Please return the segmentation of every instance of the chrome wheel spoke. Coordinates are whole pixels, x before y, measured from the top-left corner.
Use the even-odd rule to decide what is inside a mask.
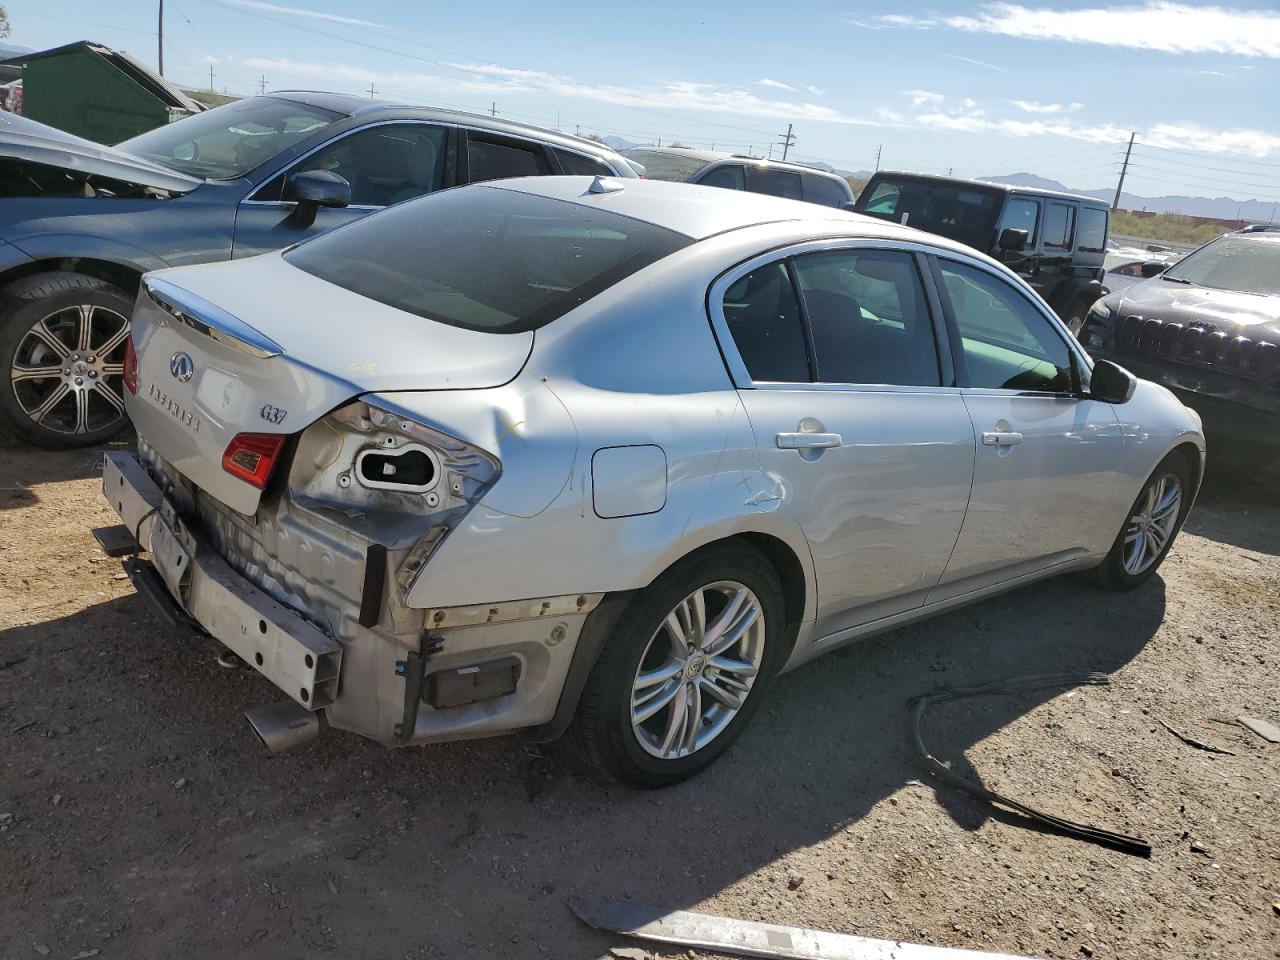
[[[71,352],[62,341],[57,338],[47,326],[47,317],[38,322],[28,331],[28,335],[37,339],[47,348],[51,350],[60,358],[65,360],[70,357]]]
[[[26,408],[27,415],[38,423],[51,411],[66,398],[71,391],[71,387],[64,382],[60,384],[45,397],[42,402],[33,408]]]
[[[16,382],[27,380],[36,380],[57,378],[62,376],[62,367],[58,365],[32,367],[14,364],[11,368],[11,381]]]
[[[119,376],[123,375],[124,366],[121,362],[120,364],[101,364],[101,372],[104,377]]]
[[[689,703],[690,685],[682,683],[677,686],[676,691],[671,703],[671,707],[664,736],[661,743],[660,752],[662,756],[670,756],[687,737],[687,724],[689,712]]]
[[[130,325],[127,321],[115,333],[110,336],[99,346],[95,348],[98,356],[103,357],[108,356],[121,346],[127,338],[130,332]]]
[[[97,380],[94,388],[99,396],[100,396],[116,410],[121,417],[125,414],[125,410],[123,398],[120,394],[109,385],[101,380]]]
[[[734,617],[733,621],[722,628],[715,639],[707,643],[703,649],[704,653],[713,658],[718,656],[734,646],[752,626],[757,620],[760,614],[760,608],[753,603],[739,608]]]
[[[81,305],[76,308],[78,313],[77,338],[77,351],[81,354],[87,355],[91,350],[93,327],[93,314],[95,308],[91,305]]]
[[[1135,508],[1125,529],[1123,567],[1128,574],[1135,576],[1148,570],[1158,561],[1169,544],[1176,529],[1181,506],[1182,484],[1177,475],[1167,474],[1152,481],[1139,499],[1140,505]]]
[[[685,685],[677,678],[666,687],[660,687],[647,697],[634,703],[633,708],[633,724],[641,724],[648,720],[668,706]]]
[[[702,690],[717,700],[730,710],[737,711],[745,704],[745,693],[750,688],[742,684],[734,684],[740,688],[738,692],[721,685],[727,678],[720,676],[709,676],[702,677],[699,685]]]

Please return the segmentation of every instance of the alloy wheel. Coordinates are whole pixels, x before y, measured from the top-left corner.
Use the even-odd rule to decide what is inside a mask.
[[[735,581],[721,581],[697,589],[671,610],[646,646],[633,681],[631,695],[631,726],[638,742],[647,753],[661,759],[673,759],[694,754],[722,734],[743,707],[763,664],[766,639],[764,611],[758,598],[749,588]]]
[[[22,336],[11,360],[11,388],[21,410],[42,429],[65,435],[81,435],[111,428],[124,420],[123,377],[125,345],[131,327],[127,316],[101,305],[84,304],[61,308],[38,321]]]
[[[1179,516],[1182,498],[1182,482],[1176,474],[1166,473],[1153,479],[1141,496],[1126,526],[1124,545],[1123,564],[1125,572],[1132,576],[1144,573],[1156,562],[1175,531]]]

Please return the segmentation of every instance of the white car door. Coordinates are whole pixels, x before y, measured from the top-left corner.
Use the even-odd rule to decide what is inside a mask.
[[[977,443],[973,490],[963,528],[940,586],[928,599],[940,600],[1108,549],[1119,529],[1132,483],[1123,472],[1124,437],[1115,408],[1085,396],[1080,385],[1088,365],[1061,324],[1006,277],[982,262],[939,257],[934,261],[938,288],[947,316],[962,395],[974,425]]]
[[[763,469],[774,485],[773,495],[807,536],[816,573],[818,637],[920,606],[942,574],[962,524],[972,478],[974,447],[972,426],[953,376],[948,353],[937,348],[941,323],[923,256],[899,245],[846,241],[809,244],[768,254],[731,271],[711,289],[712,319],[754,431]]]

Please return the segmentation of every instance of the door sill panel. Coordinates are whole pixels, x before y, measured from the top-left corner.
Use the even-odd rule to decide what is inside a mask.
[[[1094,567],[1104,559],[1104,555],[1073,558],[1006,580],[947,597],[901,613],[881,618],[815,638],[812,633],[807,637],[802,633],[796,644],[794,653],[783,671],[788,671],[836,648],[892,630],[1041,580]],[[813,632],[816,625],[806,625]]]

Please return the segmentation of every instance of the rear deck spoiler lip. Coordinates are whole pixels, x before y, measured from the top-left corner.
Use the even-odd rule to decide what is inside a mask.
[[[171,282],[159,277],[147,276],[142,280],[142,287],[149,299],[174,320],[214,340],[255,358],[265,359],[281,355],[283,348],[261,332],[219,307]]]

